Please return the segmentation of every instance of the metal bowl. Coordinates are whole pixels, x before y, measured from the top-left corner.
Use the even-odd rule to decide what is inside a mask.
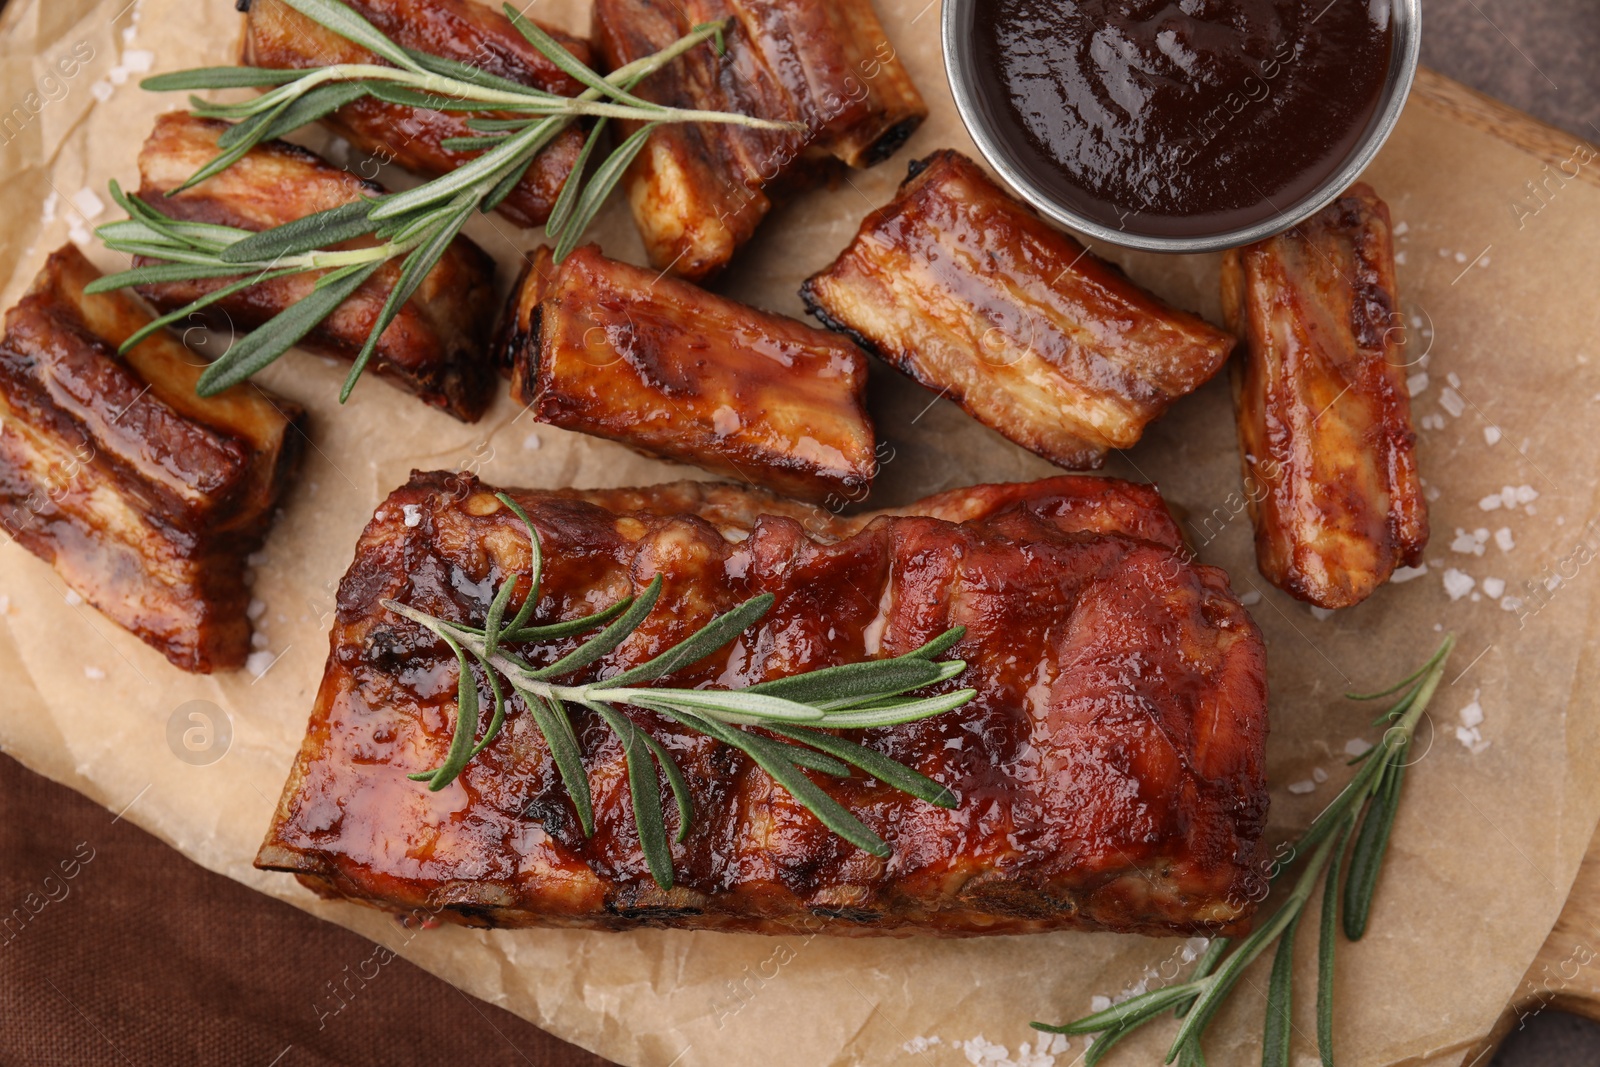
[[[1019,195],[1052,221],[1086,235],[1122,247],[1162,252],[1185,253],[1216,251],[1253,242],[1295,226],[1326,206],[1359,177],[1394,129],[1411,87],[1419,61],[1421,34],[1421,0],[1391,0],[1393,34],[1390,61],[1381,97],[1364,133],[1340,166],[1306,195],[1271,218],[1247,226],[1213,234],[1171,236],[1144,234],[1113,228],[1081,214],[1039,186],[988,123],[976,81],[990,72],[979,70],[973,54],[975,20],[981,16],[987,0],[943,0],[942,37],[945,65],[959,114],[985,159]]]

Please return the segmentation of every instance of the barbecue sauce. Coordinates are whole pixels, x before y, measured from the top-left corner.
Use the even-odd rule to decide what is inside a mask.
[[[1363,134],[1380,100],[1389,63],[1393,25],[1388,0],[989,0],[975,22],[975,52],[987,116],[1017,165],[1052,197],[1107,226],[1152,235],[1180,236],[1216,233],[1269,219],[1308,193],[1339,166]]]

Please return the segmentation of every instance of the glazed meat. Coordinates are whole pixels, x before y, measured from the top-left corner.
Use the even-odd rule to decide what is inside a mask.
[[[1173,401],[1195,390],[1222,368],[1234,341],[1198,317],[1170,308],[1004,192],[970,159],[947,149],[914,164],[895,201],[866,217],[854,242],[826,269],[805,281],[801,295],[820,320],[850,335],[925,386],[959,402],[971,415],[1023,447],[1065,468],[1097,468],[1108,450],[1131,447]]]
[[[676,887],[659,889],[638,847],[617,735],[573,712],[596,807],[595,835],[586,839],[536,728],[516,701],[499,736],[438,793],[405,777],[436,765],[449,744],[458,674],[453,654],[429,632],[380,606],[389,597],[445,619],[483,621],[495,586],[511,578],[526,597],[530,539],[517,518],[469,474],[417,473],[377,508],[341,586],[327,667],[304,742],[256,865],[295,873],[314,890],[394,910],[424,907],[473,925],[660,926],[780,933],[826,921],[830,934],[1005,934],[1080,927],[1160,933],[1238,931],[1248,926],[1257,849],[1267,809],[1262,752],[1268,727],[1262,638],[1218,569],[1192,564],[1173,520],[1153,488],[1081,476],[958,490],[887,516],[826,521],[808,538],[792,504],[727,486],[691,484],[594,492],[511,491],[536,523],[546,560],[535,618],[549,621],[590,615],[663,575],[663,600],[632,636],[581,676],[608,676],[648,657],[761,591],[777,598],[769,614],[727,648],[661,680],[661,684],[739,686],[824,666],[907,652],[958,623],[967,633],[949,654],[969,665],[948,687],[974,686],[979,695],[961,710],[915,723],[858,732],[861,740],[948,786],[960,800],[940,809],[863,777],[814,779],[895,849],[883,861],[839,839],[737,751],[635,708],[629,714],[674,754],[689,782],[695,812],[686,841],[672,847]],[[573,649],[578,638],[524,650],[537,666]]]
[[[798,498],[842,504],[864,497],[875,473],[874,431],[865,411],[866,358],[851,342],[836,335],[708,293],[691,284],[606,258],[592,245],[576,250],[555,268],[547,249],[540,249],[514,296],[508,320],[513,324],[502,351],[513,367],[512,393],[542,422],[620,441],[645,452],[696,465]]]
[[[27,293],[7,314],[0,349],[0,524],[18,543],[51,564],[72,591],[184,669],[201,673],[243,666],[251,644],[244,559],[258,547],[302,447],[301,409],[254,386],[242,384],[210,398],[198,398],[193,388],[205,364],[163,330],[119,357],[116,348],[152,318],[122,291],[88,296],[82,289],[101,275],[72,244],[53,253]]]
[[[228,124],[177,112],[162,114],[140,153],[140,200],[174,218],[260,231],[385,190],[331,165],[305,149],[277,140],[257,146],[226,170],[174,196],[166,195],[218,153],[217,140]],[[489,403],[498,378],[487,350],[494,310],[493,263],[473,242],[459,236],[383,333],[369,367],[378,375],[464,421],[476,421]],[[402,268],[399,259],[390,261],[305,337],[299,347],[352,361],[357,356]],[[253,329],[309,295],[321,272],[307,272],[269,280],[218,301],[196,315],[208,326],[228,333]],[[137,292],[163,311],[171,311],[239,280],[235,277],[140,285]],[[364,247],[374,243],[369,236],[336,247]],[[138,265],[155,261],[138,256]]]
[[[792,132],[748,129],[722,124],[677,124],[658,127],[627,175],[625,188],[652,265],[690,279],[703,279],[723,267],[773,206],[768,194],[807,180],[828,160],[859,168],[876,164],[891,155],[927,117],[927,109],[867,0],[815,0],[803,4],[756,0],[599,0],[595,4],[596,42],[613,68],[662,49],[699,24],[733,19],[722,58],[709,47],[694,49],[640,85],[639,95],[667,105],[727,111],[805,125]]]
[[[472,0],[343,0],[401,47],[465,63],[495,76],[565,96],[576,96],[584,87],[537,51],[495,6]],[[466,125],[466,114],[388,104],[367,96],[340,109],[321,121],[357,148],[384,163],[392,162],[424,176],[444,175],[482,152],[444,149],[445,139],[479,135]],[[242,0],[248,11],[241,58],[242,64],[278,68],[302,68],[343,63],[387,63],[294,10],[281,0]],[[584,131],[572,125],[536,156],[524,178],[499,207],[500,212],[520,226],[544,223],[584,144]],[[547,26],[541,26],[583,63],[592,62],[588,43]]]
[[[1289,232],[1228,253],[1223,263],[1223,301],[1231,324],[1244,340],[1246,352],[1234,369],[1236,413],[1260,573],[1296,598],[1331,610],[1362,602],[1401,565],[1418,565],[1428,538],[1428,519],[1416,458],[1388,208],[1369,186],[1358,184],[1320,213]]]

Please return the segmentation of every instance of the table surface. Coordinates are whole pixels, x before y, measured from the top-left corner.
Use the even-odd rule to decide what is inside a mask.
[[[205,870],[97,805],[0,757],[0,901],[7,902],[0,929],[0,1064],[186,1064],[298,1067],[316,1064],[535,1064],[541,1067],[602,1067],[607,1062],[443,983],[403,960],[376,957],[371,942]],[[1425,0],[1424,64],[1589,140],[1600,141],[1600,11],[1591,0]],[[1502,1047],[1491,1067],[1543,1067],[1600,1062],[1600,1025],[1550,1011],[1534,1018]],[[46,881],[65,861],[75,875]]]

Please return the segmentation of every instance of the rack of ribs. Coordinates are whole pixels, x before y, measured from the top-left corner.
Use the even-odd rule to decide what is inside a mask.
[[[1014,442],[1064,468],[1100,467],[1107,450],[1131,447],[1172,402],[1200,387],[1220,370],[1234,344],[1232,337],[1196,316],[1171,308],[999,188],[980,167],[959,153],[945,149],[913,165],[895,200],[865,218],[855,239],[832,264],[803,283],[802,298],[821,321],[848,334],[918,382],[958,402],[968,413]]]
[[[925,119],[929,111],[887,38],[869,0],[814,0],[802,4],[752,0],[596,0],[596,44],[613,68],[658,51],[700,24],[732,19],[722,56],[709,47],[692,50],[640,84],[639,96],[670,106],[727,111],[798,125],[794,131],[752,129],[724,124],[674,124],[658,127],[624,179],[629,202],[652,265],[690,279],[703,279],[723,268],[771,209],[773,196],[814,179],[835,162],[860,169],[887,159]]]
[[[118,346],[152,320],[124,291],[87,295],[82,290],[100,274],[75,246],[68,244],[51,255],[23,299],[7,313],[0,348],[0,524],[20,545],[52,565],[70,589],[183,669],[203,673],[243,666],[250,647],[245,558],[258,548],[302,448],[299,407],[247,383],[203,399],[193,389],[205,363],[164,330],[118,357]]]
[[[304,148],[278,140],[259,144],[227,169],[175,195],[167,195],[218,153],[217,140],[229,124],[180,112],[162,114],[139,155],[141,200],[169,217],[260,231],[366,197],[384,194],[384,188],[333,166]],[[475,421],[488,408],[498,377],[487,350],[494,310],[493,261],[466,237],[457,237],[383,333],[369,366],[377,375],[462,420]],[[300,348],[349,360],[356,358],[403,266],[399,259],[389,261],[300,342]],[[198,321],[218,331],[251,331],[307,296],[324,272],[311,271],[270,279],[212,304],[195,314]],[[139,285],[136,291],[162,311],[172,311],[240,280],[232,276]],[[374,243],[368,236],[335,247],[363,247]],[[134,265],[157,262],[140,255]]]
[[[575,96],[585,88],[532,46],[495,6],[472,0],[343,0],[399,46],[463,63],[491,75],[563,96]],[[325,126],[380,162],[391,162],[426,177],[442,176],[484,151],[445,149],[446,139],[477,136],[463,113],[409,107],[364,97],[321,119]],[[247,14],[240,63],[250,66],[296,69],[346,63],[387,65],[385,61],[278,0],[240,0]],[[586,134],[575,124],[564,130],[536,156],[522,180],[498,207],[500,213],[522,227],[545,223],[581,151]],[[586,66],[592,59],[589,43],[551,27],[540,26]]]
[[[1297,598],[1330,610],[1359,603],[1390,578],[1397,565],[1417,566],[1429,536],[1427,509],[1419,477],[1409,399],[1405,335],[1399,313],[1389,209],[1370,187],[1359,183],[1320,213],[1286,233],[1225,254],[1222,278],[1223,301],[1229,322],[1244,340],[1245,352],[1234,368],[1235,405],[1248,500],[1255,528],[1258,568],[1267,579]]]
[[[1245,930],[1263,885],[1254,869],[1267,810],[1263,755],[1267,726],[1263,639],[1218,569],[1193,563],[1154,488],[1083,476],[955,490],[888,514],[823,520],[816,538],[804,532],[814,509],[754,491],[703,482],[607,491],[510,491],[538,528],[546,563],[535,618],[547,621],[591,615],[663,576],[662,601],[634,634],[573,679],[607,676],[649,658],[722,612],[764,591],[777,598],[767,616],[722,650],[659,681],[659,685],[736,687],[831,665],[905,653],[958,624],[967,631],[949,654],[968,666],[946,686],[976,688],[972,703],[937,718],[858,732],[859,739],[954,790],[956,807],[939,808],[860,776],[814,780],[894,849],[886,861],[842,841],[737,751],[637,708],[626,711],[675,755],[691,786],[694,814],[687,839],[671,847],[676,886],[663,891],[650,876],[634,831],[621,742],[582,711],[572,713],[595,803],[595,835],[585,838],[547,748],[517,701],[497,738],[438,793],[405,776],[434,767],[449,745],[458,675],[453,653],[428,631],[381,606],[388,597],[441,618],[482,624],[496,584],[513,579],[527,596],[531,538],[516,516],[471,475],[417,472],[376,509],[341,585],[327,666],[302,745],[256,865],[293,873],[317,892],[399,912],[420,909],[476,926],[674,927],[778,933],[822,924],[833,935],[1004,934],[1077,927],[1156,933],[1230,933]],[[576,648],[577,637],[522,650],[536,667]]]
[[[606,258],[592,245],[575,250],[557,268],[547,249],[539,249],[512,298],[500,360],[512,364],[512,394],[542,422],[619,441],[650,454],[691,464],[801,499],[837,503],[864,498],[876,472],[874,431],[865,409],[867,357],[846,338],[706,292],[687,282]]]

